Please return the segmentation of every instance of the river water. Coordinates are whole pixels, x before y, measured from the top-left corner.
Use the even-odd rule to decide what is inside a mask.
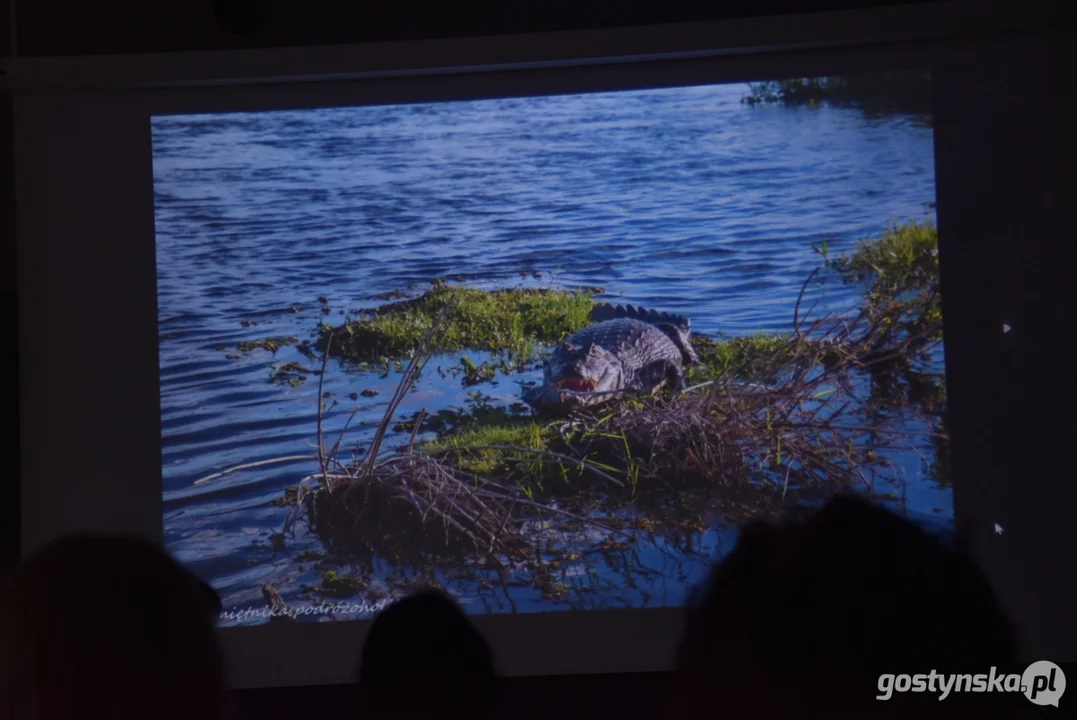
[[[934,219],[935,186],[932,130],[902,116],[871,118],[852,108],[752,107],[739,103],[747,88],[730,85],[588,95],[268,113],[158,117],[153,122],[166,545],[172,553],[220,590],[227,608],[262,604],[261,584],[274,583],[291,603],[319,573],[307,559],[323,550],[316,536],[299,534],[274,551],[265,538],[279,531],[289,510],[272,502],[316,467],[310,460],[256,467],[195,485],[196,481],[232,466],[314,451],[317,382],[297,386],[269,382],[272,364],[292,360],[311,363],[293,348],[237,353],[236,344],[278,335],[306,338],[320,321],[339,321],[343,312],[378,304],[371,297],[452,277],[483,288],[529,285],[602,287],[607,299],[690,315],[696,332],[735,334],[790,331],[796,295],[819,259],[810,246],[824,238],[835,252],[897,220]],[[654,577],[629,590],[591,593],[592,606],[678,605],[707,568],[702,558],[667,567],[669,553],[643,550],[635,557]],[[367,389],[380,394],[360,397],[357,437],[369,436],[393,393],[395,378],[346,372],[331,364],[323,389],[339,399]],[[915,453],[899,459],[907,476],[906,510],[926,519],[952,520],[952,498],[927,472],[928,460]],[[406,399],[400,414],[465,406],[472,389],[434,374]],[[465,583],[455,591],[472,612],[569,608],[523,586],[508,605]],[[833,284],[814,289],[805,304],[828,310],[852,306],[859,289]],[[736,530],[716,529],[696,539],[706,557],[729,548]],[[503,378],[478,388],[494,402],[510,403],[519,395],[516,384]],[[326,416],[326,431],[339,430],[355,403],[342,403]]]

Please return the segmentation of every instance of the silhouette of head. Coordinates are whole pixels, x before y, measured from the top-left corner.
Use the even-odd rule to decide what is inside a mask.
[[[201,719],[214,720],[224,717],[228,696],[215,629],[215,616],[221,602],[215,593],[176,562],[161,548],[142,539],[79,534],[51,543],[17,565],[0,590],[0,719],[57,720],[77,717],[81,720]]]
[[[428,716],[432,713],[442,715],[466,712],[469,717],[485,717],[492,714],[496,700],[496,672],[494,660],[489,646],[456,603],[445,594],[427,589],[392,605],[375,618],[363,649],[359,669],[359,687],[364,716]]]
[[[737,548],[714,569],[700,603],[691,610],[679,657],[682,716],[721,707],[723,716],[761,718],[816,714],[866,717],[923,716],[924,696],[895,695],[889,702],[878,701],[879,676],[886,673],[989,672],[991,665],[1008,666],[1016,654],[1012,627],[997,604],[988,583],[971,561],[904,519],[858,498],[838,497],[805,523],[779,528],[756,524],[745,528]],[[947,714],[987,699],[989,709],[1001,709],[997,697],[963,693],[933,704]]]

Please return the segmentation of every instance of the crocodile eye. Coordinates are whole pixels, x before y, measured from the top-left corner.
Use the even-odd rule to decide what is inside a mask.
[[[598,347],[594,344],[590,344],[587,348],[587,354],[592,357],[598,353]]]
[[[564,342],[561,347],[562,352],[566,354],[571,353],[574,349],[572,345],[568,342]]]

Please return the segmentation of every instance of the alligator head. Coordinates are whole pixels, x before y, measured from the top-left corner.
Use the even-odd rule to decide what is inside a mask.
[[[622,367],[620,359],[613,353],[597,345],[576,346],[566,342],[562,344],[547,362],[544,375],[546,390],[556,392],[561,403],[571,406],[589,405],[596,400],[607,398],[602,395],[622,389]]]

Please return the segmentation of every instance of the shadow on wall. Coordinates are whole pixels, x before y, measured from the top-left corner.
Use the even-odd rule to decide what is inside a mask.
[[[513,720],[548,720],[553,717],[568,720],[626,720],[661,717],[667,703],[670,676],[665,673],[634,673],[618,675],[607,675],[503,678],[498,681],[498,695],[503,699],[497,716]],[[316,717],[322,720],[352,720],[356,717],[355,704],[355,688],[349,684],[328,686],[243,690],[237,692],[238,716],[239,720],[264,720],[268,717]]]

